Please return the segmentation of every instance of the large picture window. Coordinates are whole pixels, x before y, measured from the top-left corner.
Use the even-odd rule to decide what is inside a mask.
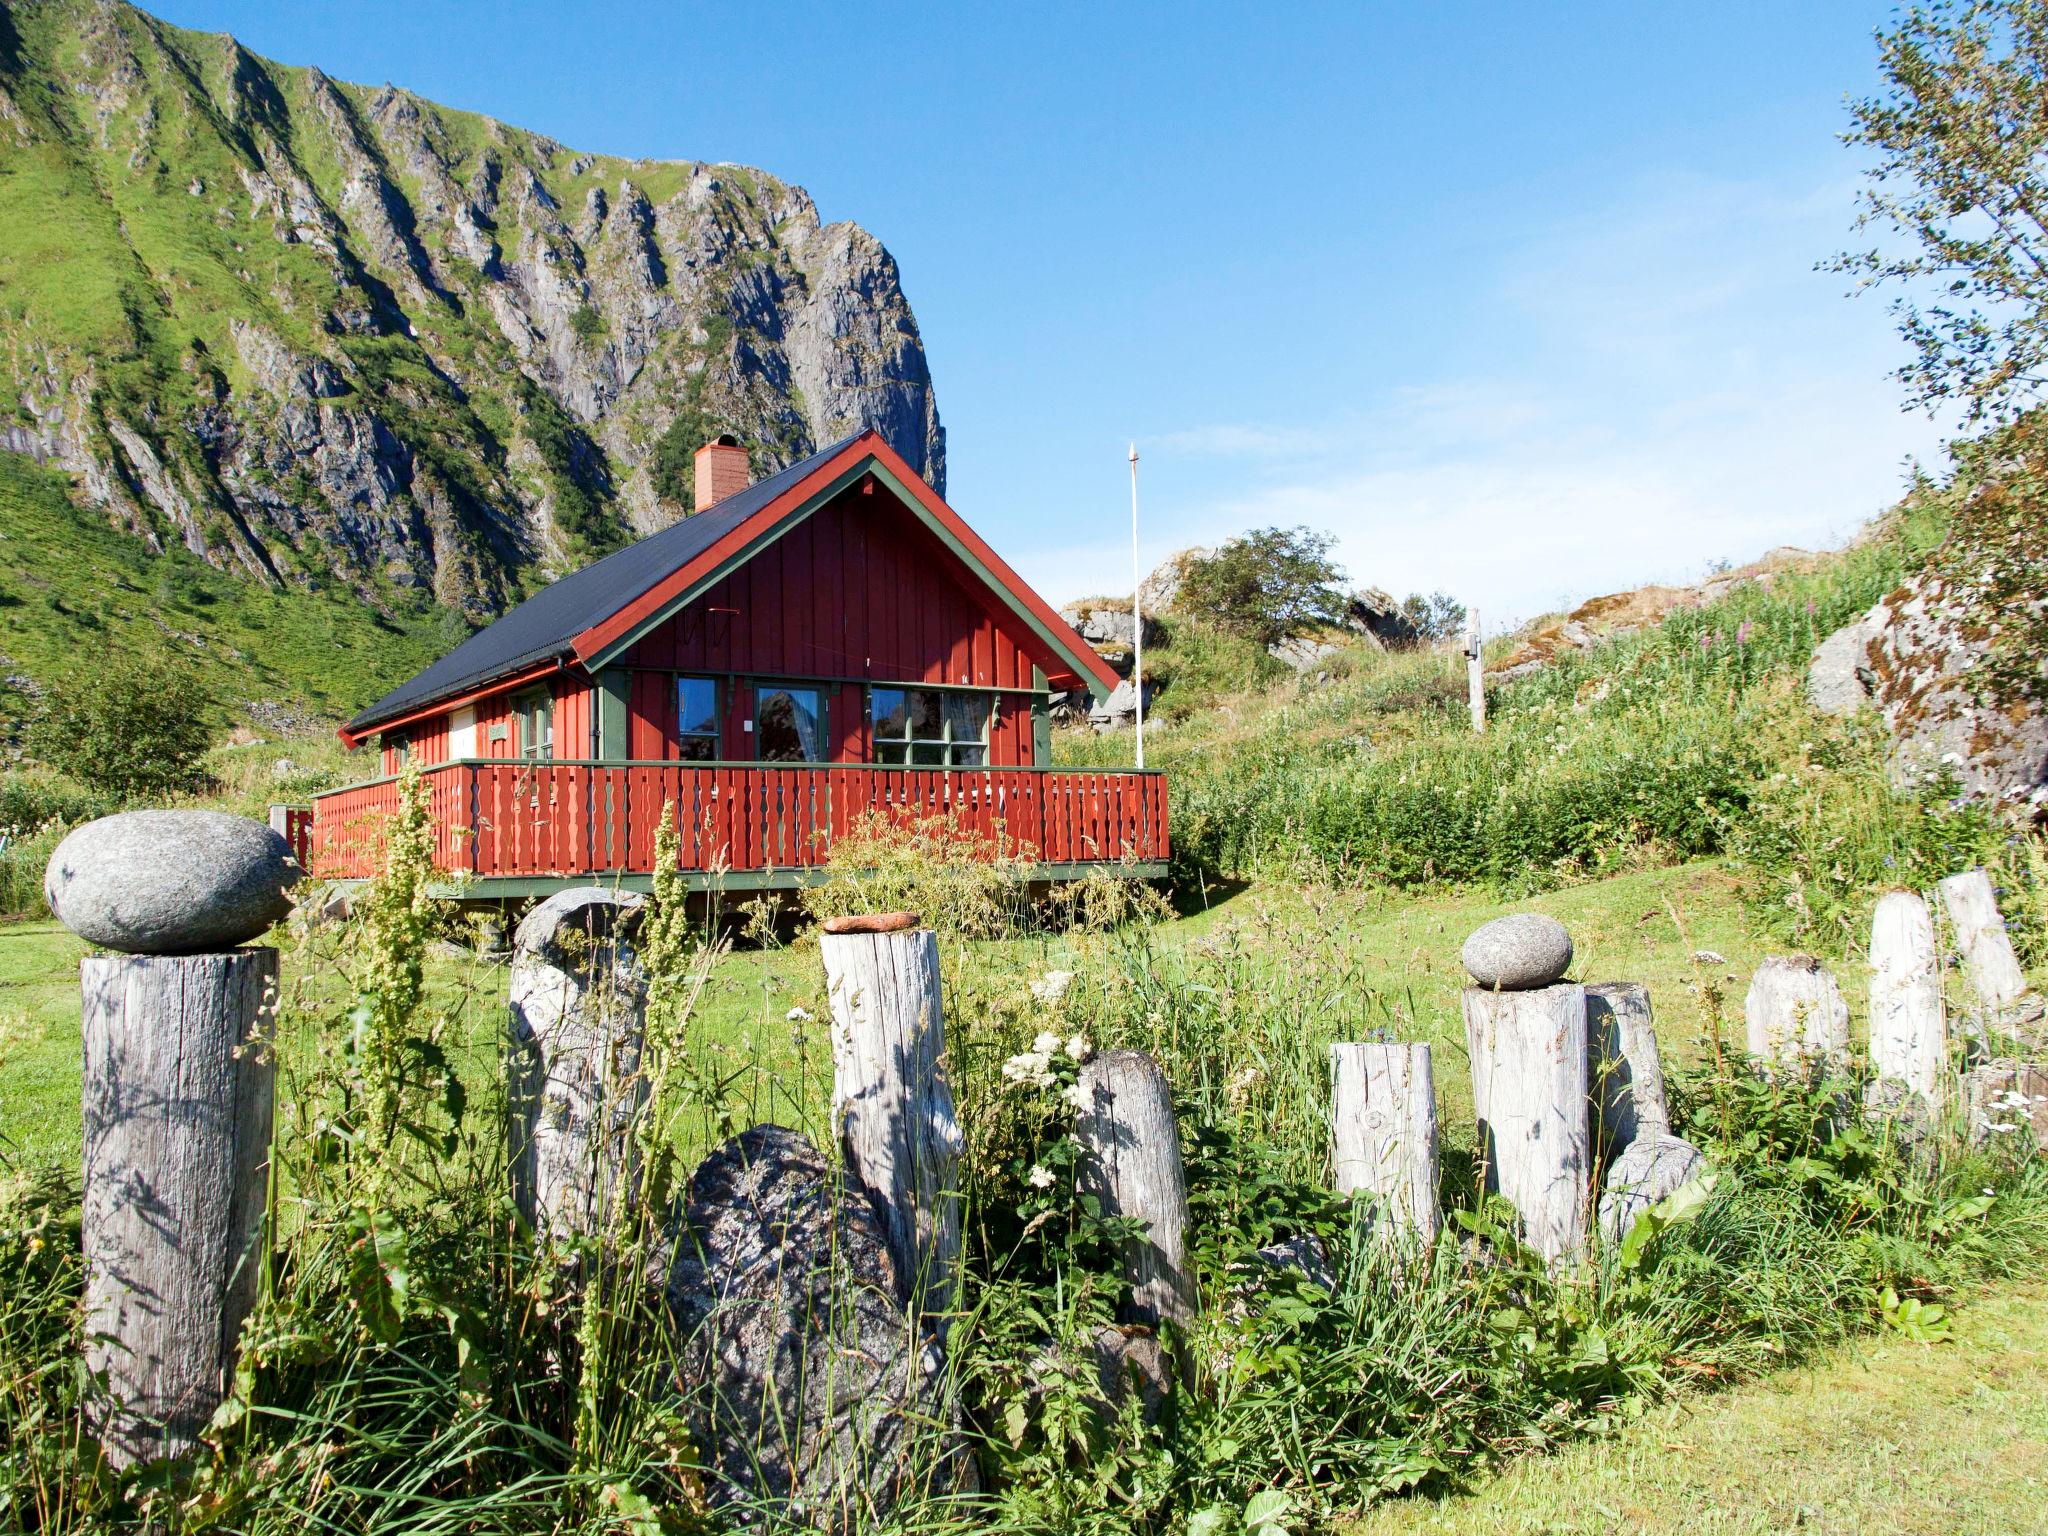
[[[683,761],[715,761],[721,756],[721,730],[717,682],[712,678],[678,677],[675,683],[678,755]]]
[[[874,686],[869,692],[874,762],[936,767],[974,768],[986,765],[992,695],[983,692]]]
[[[773,684],[756,685],[755,730],[758,760],[766,762],[814,762],[826,760],[824,694],[818,688]]]

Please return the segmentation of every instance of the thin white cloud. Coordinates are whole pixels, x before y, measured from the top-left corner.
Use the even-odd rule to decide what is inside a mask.
[[[1688,179],[1646,197],[1563,221],[1503,253],[1494,281],[1472,295],[1489,320],[1486,351],[1449,360],[1444,371],[1306,423],[1236,422],[1170,431],[1139,442],[1149,466],[1146,563],[1194,543],[1209,544],[1253,526],[1305,524],[1333,532],[1353,579],[1397,591],[1443,588],[1476,602],[1495,620],[1518,619],[1641,582],[1696,579],[1715,559],[1746,560],[1773,546],[1837,544],[1899,495],[1904,458],[1937,451],[1938,428],[1899,409],[1899,389],[1886,375],[1900,355],[1880,305],[1844,301],[1841,282],[1812,268],[1846,233],[1850,193],[1843,182],[1776,186]],[[1062,599],[1128,583],[1129,546],[1108,538],[1027,559],[1025,572]]]

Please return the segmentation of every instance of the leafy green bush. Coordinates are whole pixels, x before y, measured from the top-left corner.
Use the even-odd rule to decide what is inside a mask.
[[[1334,537],[1302,527],[1287,529],[1273,527],[1253,531],[1227,541],[1213,553],[1185,557],[1175,607],[1198,621],[1265,646],[1342,621],[1345,599],[1338,585],[1344,573],[1330,558]]]
[[[217,734],[216,703],[195,669],[161,648],[144,654],[113,653],[51,685],[29,730],[29,749],[40,760],[101,795],[120,798],[159,797],[194,787],[200,777],[200,763]]]

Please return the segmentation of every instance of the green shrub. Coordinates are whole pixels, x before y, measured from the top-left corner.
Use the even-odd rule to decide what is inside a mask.
[[[160,648],[140,654],[115,652],[51,685],[29,730],[29,747],[38,759],[101,795],[126,799],[164,796],[193,787],[201,777],[200,765],[218,730],[215,701],[196,670],[168,651]]]
[[[1185,557],[1175,607],[1201,622],[1266,646],[1343,620],[1345,599],[1338,585],[1344,572],[1329,558],[1335,537],[1303,527],[1288,529],[1275,527],[1256,530],[1226,542],[1213,553]]]

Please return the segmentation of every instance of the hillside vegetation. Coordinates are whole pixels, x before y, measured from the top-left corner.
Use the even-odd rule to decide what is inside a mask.
[[[180,549],[258,593],[352,602],[399,632],[447,613],[480,621],[546,579],[693,509],[692,452],[717,431],[738,432],[765,470],[864,426],[877,429],[936,485],[944,486],[944,438],[918,332],[888,251],[855,224],[824,224],[803,190],[746,167],[591,156],[478,115],[258,58],[230,37],[183,31],[121,2],[0,0],[0,464],[9,482],[0,531],[13,532],[23,464],[61,469],[92,520],[123,530],[181,581]],[[291,652],[263,659],[228,628],[221,649],[249,655],[243,690],[269,687],[262,669],[302,670]],[[358,698],[356,659],[344,655],[333,699]],[[29,636],[17,666],[38,676],[40,637]],[[81,528],[76,551],[90,562],[106,547]]]

